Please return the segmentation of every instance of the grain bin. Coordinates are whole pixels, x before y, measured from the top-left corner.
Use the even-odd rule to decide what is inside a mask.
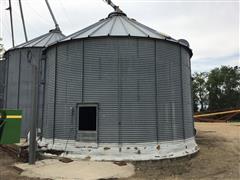
[[[50,149],[66,150],[82,157],[88,157],[99,160],[142,160],[172,158],[192,154],[198,150],[193,133],[193,121],[191,87],[191,73],[190,60],[192,52],[186,40],[176,40],[167,35],[158,32],[128,17],[122,12],[115,11],[109,14],[107,18],[103,19],[96,23],[65,38],[59,42],[47,48],[46,52],[45,90],[45,95],[43,129],[43,139],[42,143],[47,144]]]
[[[60,30],[54,29],[45,34],[13,48],[9,50],[5,53],[6,65],[6,70],[5,103],[5,109],[19,109],[23,111],[23,116],[21,134],[22,137],[26,137],[29,131],[30,122],[32,118],[32,103],[33,73],[32,75],[33,66],[40,67],[39,65],[41,61],[42,51],[45,47],[52,43],[58,41],[64,37]],[[41,120],[42,104],[41,99],[42,93],[43,91],[40,86],[40,82],[36,82],[40,88],[38,89],[39,95],[39,101],[40,99],[39,106],[39,119]],[[41,126],[41,122],[39,120],[38,124],[39,128]],[[41,69],[38,70],[41,71]]]

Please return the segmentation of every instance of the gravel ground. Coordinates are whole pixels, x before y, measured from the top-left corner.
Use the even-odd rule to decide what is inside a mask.
[[[196,123],[197,135],[197,142],[201,149],[194,157],[187,157],[178,159],[157,161],[138,162],[134,162],[136,174],[127,180],[159,180],[157,179],[170,180],[207,179],[212,180],[216,179],[231,180],[240,179],[240,123]],[[29,178],[20,176],[20,171],[12,167],[16,160],[4,152],[0,152],[0,180],[35,180],[39,178]]]

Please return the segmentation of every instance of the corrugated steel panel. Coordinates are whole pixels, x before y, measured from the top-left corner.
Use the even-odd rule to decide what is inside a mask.
[[[158,103],[159,125],[159,141],[183,139],[184,128],[183,121],[182,106],[181,75],[181,66],[179,46],[173,44],[167,43],[161,41],[157,41],[156,46],[156,59],[157,81],[157,89]]]
[[[58,48],[57,61],[58,59],[57,66],[57,72],[56,95],[56,118],[55,133],[55,137],[64,139],[69,138],[74,138],[76,134],[76,122],[74,114],[72,114],[71,108],[75,108],[77,103],[82,103],[82,79],[83,47],[83,42],[75,42],[73,43],[64,45],[60,45]],[[66,129],[63,131],[62,129]],[[76,110],[75,113],[76,116]]]
[[[120,128],[121,142],[128,143],[153,142],[157,141],[156,125],[155,92],[155,55],[154,46],[155,44],[153,40],[141,39],[140,40],[134,39],[120,39],[118,44],[119,52],[119,56],[120,82],[119,86],[120,106],[120,118],[121,124]]]
[[[32,114],[32,94],[33,82],[34,82],[32,73],[32,66],[29,62],[30,60],[32,64],[34,64],[38,69],[41,56],[42,49],[40,48],[34,48],[30,49],[21,49],[21,63],[19,77],[20,83],[19,81],[18,104],[18,108],[22,110],[23,112],[22,129],[22,133],[21,131],[22,136],[26,137],[30,129],[30,123],[33,117]],[[30,52],[31,54],[31,59],[26,58]],[[39,96],[41,99],[42,95],[42,91],[41,94],[39,91]],[[40,113],[41,109],[39,109]],[[38,106],[41,107],[41,105]],[[41,113],[38,114],[41,115]]]
[[[52,138],[53,136],[53,132],[54,114],[54,110],[55,92],[55,68],[56,52],[56,48],[52,48],[48,51],[46,61],[46,70],[45,79],[46,77],[45,86],[45,96],[44,112],[43,131],[44,137],[48,138]]]
[[[39,70],[42,53],[43,48],[54,42],[55,42],[63,38],[65,36],[58,30],[51,30],[50,32],[13,48],[6,52],[8,65],[7,71],[5,99],[6,101],[6,108],[13,109],[19,109],[23,110],[23,116],[21,136],[26,137],[29,130],[30,122],[32,119],[32,88],[33,86],[32,65],[36,66]],[[41,121],[42,117],[42,103],[43,89],[39,87],[38,91],[39,101],[39,116],[38,127],[41,127],[42,123]]]
[[[185,136],[185,138],[188,138],[193,137],[194,133],[193,132],[194,125],[193,124],[194,121],[193,116],[193,112],[192,108],[193,108],[192,102],[192,98],[191,79],[191,75],[190,58],[189,53],[183,48],[181,48],[182,67],[182,77],[183,95],[183,102],[184,118]]]
[[[8,72],[7,81],[7,85],[8,85],[7,90],[7,94],[6,100],[7,98],[6,107],[6,108],[11,109],[17,109],[18,107],[18,97],[19,79],[19,74],[20,56],[20,51],[14,51],[10,53],[9,52],[7,60],[8,62],[8,68],[7,72]]]
[[[190,91],[190,83],[182,84],[188,78],[189,72],[182,68],[181,62],[189,61],[189,55],[187,51],[182,52],[179,45],[157,40],[133,38],[110,38],[87,39],[61,44],[57,46],[57,53],[54,48],[50,48],[47,52],[47,58],[45,106],[44,137],[49,138],[54,137],[58,139],[75,139],[77,130],[76,108],[74,117],[71,116],[71,107],[75,107],[79,103],[97,103],[99,107],[98,138],[98,143],[134,143],[163,141],[183,139],[187,137],[192,137],[192,129],[188,131],[192,123],[190,106],[182,108],[187,104],[191,103],[191,97],[187,95]],[[186,97],[188,102],[182,101]]]
[[[33,48],[31,49],[21,49],[13,50],[8,52],[7,60],[8,64],[7,78],[6,87],[6,108],[11,109],[19,109],[23,111],[23,118],[21,126],[21,136],[26,138],[28,131],[29,133],[30,122],[32,118],[32,86],[33,86],[32,66],[29,61],[29,60],[38,67],[39,60],[41,56],[42,48]],[[31,59],[27,58],[31,53]],[[42,96],[42,93],[39,94]]]
[[[5,54],[4,57],[6,61],[6,65],[5,63],[6,67],[5,72],[5,81],[4,96],[4,108],[8,107],[7,106],[7,100],[8,86],[8,71],[9,67],[8,54]]]
[[[5,80],[6,64],[6,60],[0,60],[0,109],[3,108],[4,104],[4,94],[5,84]]]
[[[98,135],[100,143],[107,142],[105,143],[115,142],[119,142],[119,136],[118,113],[118,62],[117,49],[116,49],[118,41],[117,39],[99,39],[98,41],[94,40],[86,40],[84,44],[84,103],[99,103],[99,116]]]

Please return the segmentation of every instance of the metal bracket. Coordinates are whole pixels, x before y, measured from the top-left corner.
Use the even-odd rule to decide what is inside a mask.
[[[116,12],[123,13],[123,11],[118,7],[120,6],[116,6],[111,0],[104,0],[105,2],[111,6],[112,6],[115,11]]]

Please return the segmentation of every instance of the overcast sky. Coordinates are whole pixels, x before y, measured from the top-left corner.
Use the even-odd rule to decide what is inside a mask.
[[[200,1],[196,0],[184,0],[180,1],[174,0],[113,0],[128,16],[160,32],[167,34],[176,39],[187,39],[190,43],[190,45],[193,50],[194,55],[192,59],[192,71],[208,71],[215,67],[223,65],[232,65],[230,66],[240,65],[239,52],[239,9],[240,5],[238,0],[204,0]],[[62,30],[66,36],[96,22],[101,19],[106,17],[113,9],[102,1],[104,0],[49,0],[50,3]],[[47,32],[54,27],[53,23],[48,11],[44,0],[22,0],[28,36],[31,39]],[[9,17],[8,11],[4,10],[8,7],[8,0],[0,0],[1,4],[0,6],[2,15],[0,27],[1,31],[0,36],[3,36],[3,42],[6,49],[11,48],[11,35]],[[13,8],[15,35],[16,44],[24,43],[24,38],[19,10],[18,0],[12,0]]]

